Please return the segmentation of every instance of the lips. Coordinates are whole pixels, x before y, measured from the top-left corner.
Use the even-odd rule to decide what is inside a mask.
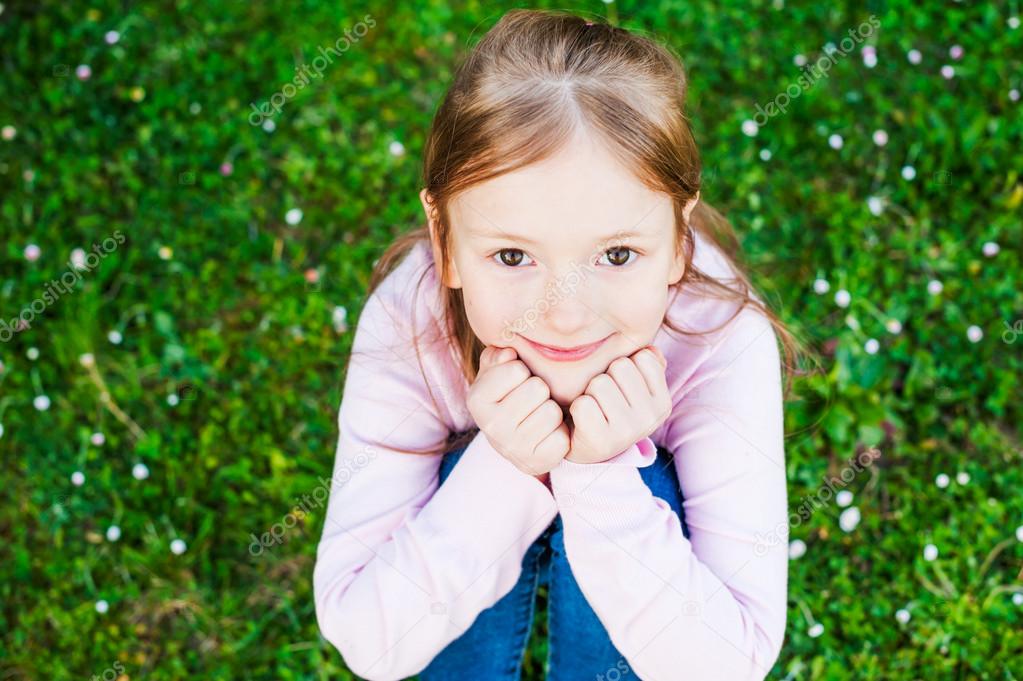
[[[565,348],[544,345],[523,337],[530,345],[535,350],[544,357],[556,361],[576,361],[584,358],[592,354],[604,344],[610,336],[589,344]]]

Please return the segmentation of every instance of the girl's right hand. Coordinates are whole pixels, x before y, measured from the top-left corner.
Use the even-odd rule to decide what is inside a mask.
[[[557,466],[570,450],[570,438],[561,407],[550,398],[549,388],[544,380],[532,374],[513,349],[488,346],[481,352],[479,372],[467,395],[467,406],[477,425],[498,452],[524,473],[544,480],[548,472]]]

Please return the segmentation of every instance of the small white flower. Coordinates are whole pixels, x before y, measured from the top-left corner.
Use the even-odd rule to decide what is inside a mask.
[[[86,64],[81,64],[76,67],[75,71],[76,77],[80,80],[86,80],[90,78],[92,74],[91,67]]]
[[[0,437],[1,439],[4,433],[4,428],[2,423],[0,423]]]
[[[864,345],[864,350],[869,354],[873,355],[877,353],[880,347],[879,343],[880,342],[873,338],[869,338]]]
[[[405,149],[402,143],[398,141],[392,141],[389,146],[389,151],[392,156],[399,157],[405,154]]]
[[[78,270],[83,270],[87,269],[86,258],[86,252],[80,248],[75,248],[71,253],[70,260],[74,268]]]
[[[822,635],[824,631],[824,626],[820,623],[815,623],[808,629],[807,634],[812,638],[816,638]]]
[[[1012,597],[1012,601],[1015,605],[1019,606],[1023,605],[1023,592],[1015,592]]]
[[[105,33],[104,38],[106,43],[110,45],[116,44],[120,40],[120,35],[118,31],[114,30],[110,30]]]
[[[132,469],[132,473],[133,477],[137,480],[143,480],[149,477],[149,470],[147,466],[143,463],[136,463]]]
[[[874,132],[872,138],[875,145],[880,146],[885,146],[887,143],[889,138],[887,133],[884,129],[879,129]]]
[[[822,278],[817,278],[814,282],[813,286],[814,290],[817,294],[821,295],[828,292],[830,288],[830,285],[828,281]]]
[[[848,506],[852,503],[854,494],[848,490],[840,490],[836,496],[836,502],[839,506],[844,508]]]
[[[100,614],[104,614],[108,612],[109,608],[109,603],[105,600],[100,600],[95,603],[95,608],[96,612]]]
[[[896,620],[901,624],[905,624],[909,622],[911,618],[911,615],[909,611],[905,609],[899,609],[895,614]]]
[[[989,257],[993,257],[999,253],[1000,247],[997,243],[992,241],[988,241],[983,244],[982,248],[982,252],[984,256]]]
[[[896,335],[900,333],[902,329],[902,325],[900,321],[893,318],[888,320],[885,325],[888,332],[894,335]]]
[[[917,49],[912,49],[907,52],[907,58],[910,63],[915,65],[921,63],[922,59],[922,55]]]
[[[830,147],[836,150],[841,149],[843,145],[843,139],[841,135],[836,133],[829,136],[828,143]]]
[[[95,446],[102,446],[105,442],[105,435],[101,432],[94,432],[90,437],[91,443]]]
[[[807,58],[802,54],[796,54],[793,58],[793,62],[796,66],[801,68],[807,64]]]
[[[71,476],[71,480],[72,484],[78,487],[82,486],[85,482],[85,478],[84,474],[80,471],[74,471]]]
[[[933,544],[927,544],[924,548],[923,552],[923,556],[926,561],[930,562],[935,560],[938,556],[938,548]]]
[[[762,161],[769,161],[772,157],[772,153],[769,149],[765,148],[759,152],[759,156]]]
[[[844,510],[841,514],[839,520],[839,525],[842,530],[848,533],[853,531],[857,526],[861,519],[861,515],[859,509],[854,506]]]
[[[286,212],[285,221],[290,225],[297,225],[301,221],[303,217],[303,213],[300,209],[296,208],[292,208]]]
[[[869,211],[875,216],[880,216],[883,211],[883,202],[881,198],[874,196],[869,197],[867,202]]]
[[[824,51],[829,54],[836,51],[837,49],[836,45],[830,41],[824,45]]]
[[[1020,97],[1020,91],[1014,88],[1009,90],[1008,95],[1009,99],[1014,102],[1019,101]]]
[[[347,319],[347,311],[345,307],[341,306],[337,306],[333,309],[332,316],[332,324],[336,333],[343,333],[348,330]]]
[[[980,341],[983,337],[983,331],[979,327],[975,325],[971,325],[967,330],[967,337],[972,343],[976,343]]]
[[[17,133],[17,129],[13,126],[9,125],[5,125],[0,131],[0,135],[5,141],[9,141],[14,139]]]
[[[966,472],[958,472],[956,478],[957,483],[961,485],[965,485],[969,483],[970,479],[970,475]]]
[[[166,401],[169,406],[174,407],[179,403],[179,399],[177,394],[172,393],[167,396]]]
[[[806,554],[807,547],[804,541],[799,539],[796,539],[790,542],[788,552],[789,558],[795,560]]]
[[[902,168],[901,174],[904,179],[909,181],[913,180],[916,176],[916,172],[914,167],[907,165]]]
[[[202,105],[198,102],[192,102],[189,106],[189,112],[194,115],[198,115],[202,110]]]
[[[38,348],[34,347],[29,347],[26,351],[26,356],[30,361],[35,361],[40,357],[40,352]]]
[[[870,51],[871,52],[864,51],[862,56],[864,65],[868,68],[874,68],[877,64],[878,60],[877,59],[876,52]]]
[[[841,289],[836,292],[834,300],[837,305],[842,308],[846,308],[850,305],[851,301],[851,296],[849,292],[845,289]]]
[[[106,529],[106,537],[108,541],[113,542],[118,541],[121,536],[121,532],[120,528],[116,525],[112,525]]]
[[[79,360],[82,366],[87,368],[95,365],[95,359],[93,353],[85,353],[79,356]]]
[[[1022,525],[1018,527],[1017,526],[1015,533],[1016,537],[1018,541],[1023,542],[1023,525]]]
[[[37,261],[41,254],[41,250],[39,246],[33,243],[26,246],[23,253],[26,260],[32,262]]]
[[[39,395],[34,398],[33,403],[35,408],[39,411],[44,411],[48,410],[51,404],[50,399],[45,395]]]
[[[927,289],[928,293],[935,296],[940,294],[943,289],[943,285],[941,281],[937,280],[931,280],[928,282]]]
[[[935,481],[936,486],[942,489],[947,488],[950,483],[950,479],[947,474],[941,473],[936,476]]]
[[[961,46],[957,44],[952,46],[949,50],[949,54],[952,59],[956,60],[960,60],[964,54],[964,50]]]
[[[1009,28],[1014,30],[1020,27],[1020,18],[1017,16],[1012,16],[1007,19],[1007,24]]]
[[[118,345],[122,342],[123,338],[120,332],[116,330],[111,330],[107,335],[109,342],[113,344]]]
[[[955,73],[954,67],[950,65],[943,65],[940,70],[942,76],[946,79],[951,79],[954,77]]]
[[[266,118],[262,124],[262,129],[268,133],[272,133],[276,129],[276,125],[274,121],[270,118]]]
[[[158,257],[163,260],[166,261],[171,259],[173,255],[173,249],[167,246],[161,246],[158,250]]]
[[[743,134],[744,134],[750,137],[753,137],[757,135],[759,129],[759,125],[753,119],[748,119],[743,122],[741,127]]]
[[[179,539],[174,539],[170,544],[170,549],[172,553],[176,555],[180,555],[184,553],[187,549],[187,545],[183,540]]]

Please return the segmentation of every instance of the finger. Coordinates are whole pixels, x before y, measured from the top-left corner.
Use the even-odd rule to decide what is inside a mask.
[[[646,382],[651,394],[657,394],[657,391],[666,386],[666,368],[651,350],[645,348],[631,356],[636,366]]]
[[[569,453],[571,439],[567,426],[562,423],[556,428],[539,443],[534,450],[534,459],[538,462],[544,462],[548,465],[565,457]]]
[[[538,406],[523,420],[518,425],[518,434],[525,441],[537,444],[545,437],[555,430],[562,421],[561,409],[554,400],[547,399]]]
[[[503,399],[498,403],[509,422],[517,428],[534,410],[550,398],[550,391],[545,381],[538,376],[530,376],[525,381],[515,388]]]
[[[623,357],[613,360],[606,373],[612,377],[625,397],[630,407],[634,407],[647,401],[652,394],[643,376],[633,360],[627,357]]]
[[[598,433],[607,428],[608,423],[596,399],[590,395],[585,394],[575,398],[570,407],[574,430],[577,432],[581,429],[591,433]]]
[[[595,398],[605,418],[609,422],[622,417],[628,411],[629,406],[622,392],[612,377],[604,372],[594,377],[587,386],[585,393]]]
[[[519,360],[515,360],[492,366],[478,377],[476,390],[481,402],[496,403],[502,400],[530,377],[531,373],[524,363]]]

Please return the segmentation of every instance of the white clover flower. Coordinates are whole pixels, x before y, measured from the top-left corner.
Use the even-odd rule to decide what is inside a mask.
[[[106,529],[106,537],[108,541],[113,542],[118,541],[121,536],[121,532],[120,528],[116,525],[112,525]]]
[[[1020,18],[1017,16],[1012,16],[1007,19],[1007,24],[1009,28],[1014,30],[1020,27]]]
[[[31,243],[25,247],[23,254],[25,259],[31,262],[35,262],[41,255],[41,248],[37,244]]]
[[[148,478],[149,474],[149,470],[147,466],[143,463],[136,463],[132,469],[132,474],[135,479],[140,481]]]
[[[345,307],[341,306],[335,306],[332,313],[332,324],[336,333],[343,333],[348,330],[347,319],[347,311]]]
[[[844,289],[839,289],[836,293],[834,298],[835,302],[838,306],[842,308],[846,308],[850,305],[851,301],[851,296],[849,292]]]
[[[927,289],[928,293],[935,296],[940,294],[943,289],[943,285],[941,281],[937,280],[931,280],[928,282]]]
[[[85,478],[84,474],[80,471],[74,471],[71,476],[70,479],[73,485],[77,487],[81,487],[85,482]]]
[[[870,196],[867,201],[869,211],[875,216],[880,216],[883,211],[883,202],[881,198],[874,196]]]
[[[268,133],[272,133],[276,129],[276,125],[274,121],[270,118],[266,118],[262,124],[262,129]]]
[[[854,506],[844,510],[841,514],[839,520],[839,525],[842,530],[848,533],[853,531],[858,525],[861,519],[861,515],[859,509]]]
[[[165,245],[158,248],[158,257],[163,260],[166,261],[171,259],[173,255],[173,249]]]
[[[0,423],[0,437],[1,439],[4,433],[4,428],[2,423]]]
[[[836,133],[829,136],[828,141],[829,146],[834,149],[838,150],[842,148],[844,142],[842,136]]]
[[[949,50],[949,54],[951,58],[955,60],[959,60],[963,57],[964,51],[963,47],[957,44],[952,46]]]
[[[39,395],[34,398],[33,403],[34,407],[39,411],[44,411],[48,410],[51,405],[51,402],[49,397],[45,395]]]
[[[915,65],[921,63],[922,59],[922,54],[917,49],[912,49],[907,52],[907,58],[910,63]]]
[[[742,132],[746,135],[750,137],[754,137],[758,134],[759,126],[753,119],[748,119],[743,121],[741,128]]]
[[[800,539],[792,540],[789,545],[788,552],[789,558],[795,560],[806,554],[807,547],[804,541]]]
[[[802,54],[796,54],[793,58],[793,62],[796,66],[801,68],[807,64],[807,58]]]
[[[296,208],[292,208],[286,212],[285,217],[285,221],[290,225],[296,225],[301,221],[303,217],[303,213],[300,209]]]
[[[916,172],[914,167],[907,165],[902,168],[901,173],[902,177],[906,180],[909,181],[913,180],[916,176]]]
[[[1000,247],[997,243],[992,241],[988,241],[983,244],[982,248],[982,252],[984,256],[989,257],[993,257],[999,253]]]
[[[814,281],[813,286],[814,291],[818,294],[821,295],[828,292],[830,288],[830,285],[828,281],[822,278],[819,278]]]
[[[1016,102],[1020,100],[1020,93],[1018,89],[1013,88],[1008,91],[1008,97],[1011,101]]]
[[[765,148],[759,152],[759,156],[762,161],[769,161],[772,157],[772,153],[769,149]]]
[[[178,394],[172,393],[167,396],[166,401],[169,406],[173,407],[178,405],[179,401]]]
[[[95,446],[102,446],[105,442],[105,435],[101,432],[94,432],[90,437],[90,442]]]
[[[874,68],[878,62],[877,57],[875,51],[866,51],[866,47],[862,56],[864,65],[868,68]]]
[[[958,472],[956,478],[957,484],[964,485],[968,484],[971,478],[967,472]]]
[[[174,539],[170,544],[170,549],[172,553],[176,555],[180,555],[184,553],[187,549],[187,545],[183,540],[179,539]]]
[[[1015,592],[1012,597],[1012,601],[1015,605],[1019,606],[1023,605],[1023,592]]]
[[[872,138],[875,145],[880,146],[885,146],[889,139],[888,135],[886,131],[882,129],[877,129],[879,130],[874,131]]]
[[[851,491],[847,490],[842,490],[837,493],[836,498],[836,502],[839,506],[844,508],[848,506],[852,503],[854,495]]]
[[[5,141],[9,141],[14,139],[17,133],[17,129],[13,126],[9,125],[5,125],[0,131],[0,135]]]
[[[938,548],[933,544],[927,544],[924,548],[923,552],[923,556],[926,561],[930,562],[935,560],[938,556]]]
[[[95,359],[93,353],[85,353],[79,356],[79,360],[82,366],[87,368],[95,365]]]
[[[975,343],[979,342],[983,337],[983,332],[979,327],[975,325],[971,325],[967,330],[967,337],[970,342]]]
[[[83,81],[88,79],[92,76],[92,71],[90,66],[86,64],[81,64],[76,67],[75,72],[77,78]]]
[[[80,271],[87,269],[86,258],[86,252],[80,248],[74,248],[70,255],[70,260],[74,268]]]
[[[389,152],[392,156],[399,157],[405,154],[405,149],[402,143],[398,141],[392,141],[389,146]]]
[[[118,345],[122,342],[123,338],[122,334],[116,330],[112,330],[108,332],[107,337],[110,343]]]
[[[1018,541],[1023,542],[1023,525],[1022,525],[1018,527],[1017,526],[1015,533],[1016,537]]]
[[[879,341],[873,338],[871,338],[866,341],[864,345],[864,349],[868,354],[873,355],[877,353],[880,346]]]
[[[943,65],[940,70],[941,74],[945,79],[950,80],[955,76],[955,72],[954,68],[950,65]]]
[[[105,42],[110,45],[116,44],[120,40],[120,35],[118,31],[114,30],[110,30],[105,33],[104,38]]]
[[[820,623],[815,623],[808,629],[807,634],[812,638],[816,638],[822,635],[824,631],[824,626]]]
[[[35,361],[40,357],[40,352],[38,348],[34,347],[29,347],[26,351],[26,356],[30,361]]]
[[[896,620],[901,624],[905,624],[909,622],[911,618],[911,615],[909,611],[905,609],[899,609],[895,614]]]
[[[894,335],[896,335],[900,333],[903,327],[900,321],[896,319],[892,318],[892,319],[887,320],[885,325],[888,332]]]
[[[107,601],[101,599],[95,603],[95,609],[97,613],[102,614],[107,613],[109,609],[109,605]]]
[[[936,486],[942,489],[947,488],[950,483],[950,479],[948,475],[944,473],[941,473],[936,476],[935,481]]]

